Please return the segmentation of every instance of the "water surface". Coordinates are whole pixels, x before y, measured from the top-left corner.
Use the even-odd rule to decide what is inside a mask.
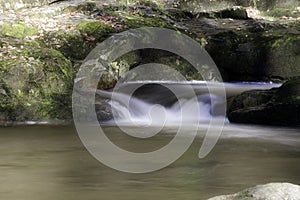
[[[116,199],[120,200],[145,199],[162,199],[183,200],[203,199],[222,194],[233,193],[245,188],[270,182],[289,182],[300,185],[300,135],[297,129],[276,128],[249,126],[235,126],[226,124],[224,133],[214,149],[207,157],[202,160],[198,159],[198,152],[202,141],[198,137],[188,151],[177,161],[170,166],[159,171],[147,174],[127,174],[113,170],[101,164],[89,154],[81,143],[73,126],[21,126],[0,128],[0,193],[1,199],[43,200],[58,199]],[[125,135],[116,127],[106,127],[105,131],[111,140],[123,148],[141,153],[162,146],[172,138],[173,128],[164,130],[162,134],[147,140],[135,139]]]

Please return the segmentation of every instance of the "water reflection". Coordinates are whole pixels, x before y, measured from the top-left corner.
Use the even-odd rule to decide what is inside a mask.
[[[300,145],[289,145],[256,137],[226,137],[226,133],[211,153],[205,159],[199,160],[197,156],[202,139],[197,139],[188,151],[180,159],[170,166],[162,170],[148,174],[127,174],[115,171],[102,165],[89,154],[82,145],[73,127],[31,126],[33,127],[20,127],[0,128],[0,196],[4,199],[22,199],[26,200],[43,199],[127,199],[205,199],[216,195],[236,192],[244,188],[269,182],[288,182],[300,184],[300,174],[299,170],[300,160]],[[106,128],[112,140],[116,141],[120,144],[136,151],[141,151],[144,146],[139,144],[138,140],[131,141],[127,138],[120,136],[118,128]],[[162,136],[151,139],[150,143],[159,146],[168,141],[169,137]],[[299,142],[300,134],[289,134],[289,138]]]

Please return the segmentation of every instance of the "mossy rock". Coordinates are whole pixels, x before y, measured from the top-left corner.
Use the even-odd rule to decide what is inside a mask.
[[[279,88],[277,89],[258,91],[249,91],[235,97],[228,110],[228,117],[231,122],[240,123],[264,124],[267,125],[294,126],[300,126],[300,78],[295,78],[288,81]]]
[[[61,53],[53,49],[48,48],[43,44],[37,42],[13,41],[5,44],[5,45],[13,47],[11,51],[4,52],[5,55],[0,59],[0,87],[5,92],[1,94],[0,111],[1,111],[0,120],[24,121],[29,120],[36,120],[71,119],[71,94],[73,82],[72,66],[70,61],[64,57]]]
[[[108,38],[111,33],[116,32],[112,27],[105,24],[97,21],[98,22],[85,22],[78,24],[74,30],[67,32],[60,30],[56,32],[51,32],[46,34],[44,41],[51,47],[56,49],[60,51],[67,57],[76,60],[83,60],[97,44],[97,43],[101,42],[107,38]]]
[[[300,104],[300,78],[298,77],[290,80],[283,84],[278,90],[274,96],[274,101],[276,102],[283,103]]]
[[[95,2],[85,2],[82,4],[80,4],[76,6],[69,6],[63,9],[63,13],[78,12],[84,12],[82,13],[94,11],[97,7]]]
[[[283,81],[293,77],[300,76],[300,36],[292,33],[286,33],[281,30],[270,30],[270,33],[260,30],[255,30],[253,27],[248,29],[240,30],[234,30],[225,32],[221,32],[210,36],[207,40],[206,50],[210,53],[216,64],[220,69],[225,71],[228,75],[227,81]]]
[[[262,65],[264,47],[262,47],[261,40],[263,40],[262,36],[257,36],[249,30],[242,30],[240,31],[233,31],[221,32],[211,36],[207,40],[207,44],[205,48],[211,56],[218,67],[227,74],[227,81],[256,81],[261,80],[260,71],[263,66]]]
[[[300,36],[297,34],[286,34],[282,35],[276,36],[271,36],[271,39],[266,43],[265,48],[265,58],[264,67],[262,72],[265,76],[270,77],[280,77],[283,79],[288,79],[292,77],[300,76]]]
[[[38,35],[39,33],[37,29],[33,27],[30,27],[24,24],[4,24],[0,25],[0,35],[6,37],[23,38],[28,37],[26,36],[31,36]]]
[[[123,23],[125,25],[129,27],[127,28],[138,28],[147,26],[150,27],[155,27],[170,28],[174,28],[169,23],[162,19],[158,17],[141,17],[132,15],[129,15],[125,16],[125,19]]]
[[[276,91],[277,90],[253,90],[251,91],[246,91],[239,95],[234,98],[233,99],[227,112],[230,113],[236,110],[243,109],[247,109],[251,107],[254,107],[259,106],[265,104],[271,100]]]
[[[300,11],[294,7],[292,8],[276,8],[263,12],[263,15],[277,18],[288,17],[292,17],[296,18],[300,17]]]

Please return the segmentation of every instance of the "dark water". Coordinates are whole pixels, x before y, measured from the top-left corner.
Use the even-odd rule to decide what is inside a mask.
[[[205,158],[201,160],[197,157],[201,142],[199,137],[186,153],[177,161],[168,167],[156,172],[145,174],[126,174],[111,169],[103,165],[92,157],[81,143],[73,126],[36,126],[0,128],[0,198],[13,200],[18,199],[26,200],[75,199],[131,199],[167,199],[182,200],[203,199],[222,194],[233,193],[245,188],[270,182],[289,182],[300,185],[300,137],[299,130],[274,128],[257,127],[253,126],[235,127],[227,125],[223,135],[212,152]],[[137,151],[142,151],[148,148],[147,145],[160,146],[169,140],[171,136],[162,136],[149,139],[146,145],[137,140],[133,140],[120,133],[119,129],[108,126],[105,130],[112,140],[122,147]]]

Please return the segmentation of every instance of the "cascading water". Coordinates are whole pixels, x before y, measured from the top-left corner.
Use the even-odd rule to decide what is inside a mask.
[[[98,91],[98,95],[103,97],[110,98],[109,104],[113,115],[113,119],[104,123],[109,124],[113,124],[132,126],[145,126],[149,127],[154,126],[160,126],[193,125],[202,124],[211,120],[226,119],[225,113],[221,110],[226,104],[226,97],[222,97],[217,94],[220,87],[219,83],[189,82],[178,83],[172,82],[130,82],[119,85],[121,89],[113,92],[102,91]],[[280,86],[279,84],[253,83],[224,83],[227,97],[233,96],[247,90],[256,89],[267,89]],[[187,87],[192,87],[195,92],[193,96],[189,96],[189,93],[184,93],[187,91]],[[178,94],[174,95],[168,88],[164,86],[175,87]],[[129,94],[132,86],[134,88],[139,88],[135,94]],[[207,84],[210,84],[210,90],[207,89]]]
[[[123,94],[120,94],[116,96],[120,96],[123,100],[127,98],[129,99],[129,108],[121,102],[123,101],[112,100],[110,103],[114,117],[114,121],[120,124],[126,125],[139,125],[156,126],[164,124],[165,125],[175,125],[179,123],[189,124],[193,123],[197,123],[199,121],[209,121],[213,117],[218,117],[213,115],[215,105],[211,104],[211,98],[215,98],[214,101],[219,100],[220,103],[222,103],[221,98],[216,96],[207,94],[201,95],[195,98],[189,99],[180,99],[170,107],[166,107],[162,105],[158,104],[152,104],[136,98],[127,96]],[[182,110],[185,110],[186,116],[182,116],[183,113]],[[198,116],[195,119],[194,116]]]

